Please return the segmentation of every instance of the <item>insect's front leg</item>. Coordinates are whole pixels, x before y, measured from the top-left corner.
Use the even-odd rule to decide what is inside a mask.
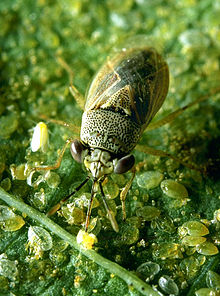
[[[102,195],[102,200],[108,215],[108,217],[111,223],[113,229],[117,232],[119,231],[119,228],[113,212],[109,207],[105,196],[104,193],[101,181],[99,184],[101,193]]]
[[[32,168],[28,174],[27,181],[28,185],[33,186],[32,180],[33,174],[37,171],[47,171],[54,170],[60,167],[61,162],[64,154],[67,147],[73,140],[72,138],[69,138],[65,143],[61,151],[60,152],[58,157],[56,161],[53,165],[43,166],[36,167]]]
[[[126,209],[125,202],[127,194],[131,186],[134,179],[136,173],[136,169],[135,165],[134,165],[131,170],[132,174],[132,175],[130,179],[126,185],[122,190],[120,194],[120,198],[122,206],[123,221],[124,220],[126,220]]]

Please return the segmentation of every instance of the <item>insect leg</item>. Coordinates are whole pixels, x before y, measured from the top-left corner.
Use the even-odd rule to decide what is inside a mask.
[[[155,149],[151,147],[143,145],[137,145],[135,149],[137,149],[139,151],[156,156],[166,157],[170,158],[191,169],[199,171],[203,173],[205,173],[205,168],[197,166],[198,165],[187,163],[178,158],[167,152],[160,150]]]
[[[105,197],[102,185],[103,184],[99,183],[100,187],[100,190],[102,195],[102,199],[106,210],[113,229],[114,229],[114,231],[118,232],[119,230],[119,228],[117,222],[115,218],[115,216],[111,209],[109,207],[107,203],[106,197]]]
[[[59,168],[65,151],[69,143],[72,142],[73,139],[71,138],[69,138],[64,145],[60,153],[59,154],[57,161],[56,160],[55,164],[46,166],[41,166],[33,168],[32,168],[28,174],[27,181],[28,185],[33,186],[32,181],[33,174],[37,171],[46,171],[53,170]]]
[[[40,118],[49,122],[54,123],[58,125],[60,125],[70,129],[70,130],[75,132],[77,134],[81,133],[80,132],[80,127],[72,123],[68,123],[64,121],[50,118],[49,119],[46,115],[42,114],[38,116],[40,117],[38,118]]]
[[[90,178],[89,176],[77,187],[76,187],[74,191],[63,199],[48,211],[47,215],[50,216],[54,214],[61,208],[62,204],[66,201],[73,195],[81,189],[87,182]]]
[[[123,220],[127,219],[126,218],[126,213],[125,200],[128,192],[131,186],[136,173],[136,169],[134,165],[131,170],[132,174],[131,178],[130,179],[126,185],[122,190],[120,194],[120,198],[122,206]]]
[[[88,230],[88,228],[90,220],[91,213],[93,201],[95,194],[96,193],[94,189],[95,183],[95,182],[94,180],[92,187],[91,193],[91,197],[90,199],[88,208],[86,217],[85,228],[85,232],[89,231]]]
[[[69,91],[70,89],[70,92],[75,99],[77,103],[81,110],[84,110],[85,101],[84,97],[76,88],[73,84],[70,84]]]
[[[156,129],[168,123],[169,123],[178,116],[190,107],[196,104],[206,100],[210,98],[210,96],[215,94],[219,92],[220,90],[220,88],[215,88],[209,93],[188,104],[181,108],[180,108],[166,116],[160,120],[157,121],[149,124],[146,128],[144,132],[148,132],[148,131]]]
[[[73,96],[75,99],[77,103],[80,108],[80,109],[84,110],[84,107],[85,101],[84,97],[77,89],[73,84],[73,72],[68,64],[62,58],[58,56],[57,59],[58,63],[65,69],[69,76],[70,87],[69,88],[70,92]]]

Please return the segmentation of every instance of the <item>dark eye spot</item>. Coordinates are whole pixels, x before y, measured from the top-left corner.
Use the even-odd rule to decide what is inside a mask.
[[[132,168],[135,162],[135,159],[133,155],[128,155],[126,156],[125,156],[118,160],[118,162],[114,170],[114,173],[118,174],[122,174],[126,172]]]
[[[79,163],[83,162],[82,161],[82,153],[84,149],[85,151],[85,148],[82,143],[78,140],[73,140],[75,141],[72,141],[70,145],[70,149],[72,156],[76,162],[77,161]]]

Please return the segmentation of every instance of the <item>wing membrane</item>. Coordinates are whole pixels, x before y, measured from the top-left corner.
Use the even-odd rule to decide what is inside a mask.
[[[145,47],[126,50],[119,53],[105,64],[96,75],[90,87],[87,97],[86,110],[88,111],[101,108],[122,113],[130,117],[132,121],[136,122],[144,130],[160,108],[164,101],[167,94],[169,83],[169,73],[167,64],[159,54],[153,48]]]

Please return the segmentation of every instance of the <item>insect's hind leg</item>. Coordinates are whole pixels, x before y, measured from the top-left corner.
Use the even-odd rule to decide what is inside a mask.
[[[158,128],[173,121],[173,120],[186,110],[194,105],[195,105],[210,98],[210,96],[220,92],[220,88],[219,87],[214,89],[211,92],[199,98],[185,106],[180,108],[173,112],[161,119],[155,122],[149,124],[146,128],[144,132],[144,133]]]
[[[68,73],[69,77],[69,81],[70,85],[69,89],[71,94],[72,94],[81,110],[85,110],[84,109],[85,100],[84,97],[77,89],[73,84],[73,76],[74,76],[73,72],[70,67],[66,62],[64,59],[59,56],[56,57],[56,58],[59,65]],[[40,114],[38,117],[44,120],[66,127],[79,134],[80,130],[80,128],[76,125],[72,123],[68,123],[61,120],[53,119],[49,118],[45,115],[44,114]]]
[[[66,61],[59,56],[57,58],[58,63],[60,64],[63,69],[65,69],[69,76],[69,80],[70,86],[69,88],[70,92],[73,96],[81,110],[84,110],[85,100],[84,96],[81,94],[73,84],[73,77],[74,75],[72,70],[68,64],[67,65]]]

